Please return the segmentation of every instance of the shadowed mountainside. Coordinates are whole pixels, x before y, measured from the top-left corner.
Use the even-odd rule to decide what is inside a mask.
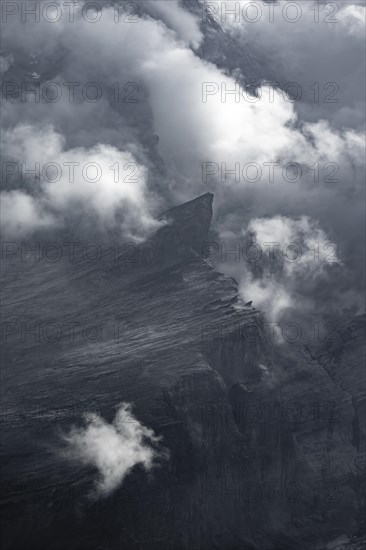
[[[164,225],[139,248],[127,245],[107,250],[93,263],[77,252],[72,261],[65,255],[58,261],[32,261],[32,254],[22,262],[16,254],[3,264],[2,421],[2,500],[5,522],[4,548],[18,550],[107,548],[180,549],[319,549],[340,537],[345,545],[361,533],[365,494],[361,483],[365,452],[363,357],[365,317],[357,317],[333,339],[311,350],[299,344],[274,346],[268,338],[261,312],[239,306],[237,282],[221,273],[202,254],[202,243],[208,240],[214,196],[209,193],[163,214]],[[93,503],[86,496],[97,474],[92,468],[71,464],[63,457],[60,431],[80,423],[82,412],[98,411],[110,422],[119,403],[133,402],[135,416],[161,436],[171,455],[149,475],[136,467],[112,496]]]

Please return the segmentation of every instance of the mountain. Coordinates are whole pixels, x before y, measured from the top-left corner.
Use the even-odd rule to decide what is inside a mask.
[[[212,216],[213,195],[208,193],[161,215],[162,226],[142,245],[90,243],[52,243],[54,251],[63,252],[50,259],[50,243],[39,243],[39,250],[24,252],[22,247],[3,258],[2,435],[2,503],[4,522],[3,548],[17,550],[115,548],[227,550],[237,548],[257,550],[356,548],[363,533],[364,495],[362,472],[365,456],[365,397],[362,364],[365,318],[360,316],[326,340],[314,346],[272,342],[266,321],[260,311],[240,306],[237,281],[218,272],[204,254]],[[82,422],[82,412],[97,412],[110,422],[120,402],[133,403],[135,417],[162,438],[162,444],[170,452],[162,455],[159,465],[147,474],[137,465],[113,494],[95,501],[87,498],[97,474],[94,468],[66,460],[61,433]]]

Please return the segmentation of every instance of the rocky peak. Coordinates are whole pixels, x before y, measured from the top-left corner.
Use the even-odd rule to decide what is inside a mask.
[[[190,256],[194,257],[201,254],[202,248],[202,243],[207,240],[213,213],[212,207],[214,195],[211,193],[207,193],[182,205],[170,209],[161,214],[159,219],[166,223],[153,235],[151,240],[155,246],[162,250],[164,257],[171,259],[181,259]]]

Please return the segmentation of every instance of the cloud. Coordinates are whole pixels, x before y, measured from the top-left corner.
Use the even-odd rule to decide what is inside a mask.
[[[319,225],[317,221],[305,216],[295,219],[282,216],[275,216],[271,218],[256,218],[251,220],[243,234],[252,236],[256,242],[272,244],[273,247],[278,247],[281,252],[279,256],[281,260],[285,274],[291,276],[297,276],[301,272],[306,272],[306,277],[311,277],[323,271],[327,263],[340,263],[337,253],[335,244],[331,241],[324,231]],[[278,256],[278,251],[274,253]]]
[[[57,225],[55,218],[50,214],[45,214],[35,198],[20,191],[1,192],[1,221],[3,236],[5,237],[8,235],[14,238],[20,238],[25,235],[30,234],[35,230],[50,228]]]
[[[12,55],[10,55],[5,57],[1,56],[0,57],[0,74],[2,75],[7,72],[7,71],[14,62],[14,59]]]
[[[184,41],[187,45],[191,45],[195,48],[198,48],[203,38],[200,28],[199,19],[184,9],[180,4],[178,0],[170,0],[168,4],[165,0],[156,0],[152,2],[149,0],[139,0],[140,3],[148,13],[164,21],[168,27],[174,30],[177,34],[178,38]]]
[[[70,216],[87,218],[90,224],[98,224],[101,229],[120,225],[120,235],[133,239],[139,239],[159,225],[150,214],[149,195],[146,183],[146,170],[136,160],[130,152],[122,151],[109,145],[99,144],[90,149],[81,148],[65,149],[65,139],[50,126],[19,125],[3,133],[3,151],[9,165],[9,173],[15,172],[13,179],[21,180],[23,189],[11,192],[5,192],[2,221],[4,233],[12,233],[15,228],[17,235],[26,234],[32,229],[58,225],[64,228]]]
[[[343,8],[340,13],[340,23],[346,28],[346,32],[354,35],[359,34],[362,39],[365,35],[366,13],[366,6],[361,4],[359,5],[353,3],[341,7]]]
[[[271,321],[276,322],[280,320],[284,312],[290,308],[297,308],[304,311],[309,308],[309,299],[303,296],[302,290],[305,280],[308,287],[311,283],[316,284],[319,277],[328,278],[327,269],[330,265],[341,264],[337,251],[336,245],[330,241],[326,234],[316,221],[305,216],[295,219],[282,216],[276,216],[269,218],[256,218],[251,220],[247,227],[243,231],[244,241],[255,244],[260,254],[256,253],[257,261],[252,262],[249,255],[240,279],[240,291],[244,301],[252,299],[257,308],[265,312]]]
[[[83,464],[94,466],[98,471],[99,477],[96,483],[97,493],[105,497],[121,485],[126,477],[137,464],[147,471],[151,470],[158,459],[168,457],[166,449],[159,448],[160,438],[151,430],[138,421],[133,414],[130,405],[123,402],[119,407],[113,422],[109,424],[101,417],[94,413],[84,415],[86,426],[81,428],[73,427],[70,432],[62,437],[67,445],[66,456]]]
[[[314,132],[318,138],[317,144],[322,143],[325,125],[320,126],[317,119],[308,124],[306,136],[301,130],[301,121],[295,107],[285,94],[266,85],[261,86],[259,100],[239,87],[239,102],[230,94],[222,100],[222,90],[233,90],[237,84],[235,78],[198,56],[167,27],[167,12],[172,18],[178,8],[176,3],[159,4],[156,18],[164,12],[165,22],[144,17],[136,24],[117,26],[112,9],[104,9],[102,19],[94,26],[79,17],[71,24],[60,22],[46,27],[45,34],[54,33],[53,39],[59,46],[54,53],[57,78],[66,81],[88,82],[96,80],[107,83],[133,81],[144,91],[145,100],[135,105],[111,102],[110,95],[97,104],[67,103],[66,99],[55,104],[25,105],[7,104],[5,120],[10,125],[20,114],[23,119],[50,118],[61,128],[67,142],[72,140],[72,146],[91,146],[101,142],[100,138],[101,130],[105,135],[104,143],[118,144],[119,149],[134,141],[140,153],[146,143],[146,136],[159,135],[159,146],[153,152],[156,160],[160,156],[165,168],[163,181],[155,182],[162,196],[172,194],[176,201],[189,199],[202,191],[202,163],[208,161],[230,165],[236,162],[265,162],[295,160],[311,164],[317,161],[322,152],[307,137]],[[27,25],[23,44],[24,50],[39,51],[39,28]],[[290,32],[299,49],[301,45],[300,35],[308,38],[306,22]],[[327,160],[337,162],[339,148],[327,150]],[[215,93],[203,98],[206,83],[213,83]],[[266,47],[267,34],[283,37],[286,33],[264,33],[262,39]],[[282,48],[288,53],[289,59],[287,66],[291,66],[292,48]],[[327,133],[336,137],[340,134],[328,126]],[[179,7],[190,19],[192,16]]]
[[[326,117],[336,128],[353,127],[363,131],[365,82],[359,67],[364,67],[365,16],[366,8],[363,2],[358,3],[353,1],[330,4],[308,0],[293,3],[295,7],[287,7],[288,2],[283,0],[275,3],[270,9],[270,4],[262,1],[241,0],[235,3],[240,8],[237,22],[233,16],[221,17],[221,9],[216,16],[227,31],[238,41],[239,45],[249,51],[254,52],[261,61],[264,77],[276,82],[284,89],[289,82],[296,82],[301,92],[301,100],[295,105],[302,119],[313,121]],[[218,0],[217,5],[234,7],[234,2]],[[298,21],[290,22],[297,17]]]
[[[69,23],[66,17],[56,23],[25,24],[19,34],[16,18],[10,18],[5,33],[6,52],[14,61],[6,73],[19,80],[36,70],[41,84],[78,82],[77,100],[70,101],[65,90],[58,102],[7,100],[3,107],[3,123],[8,132],[7,158],[24,158],[31,163],[49,161],[98,162],[104,169],[100,185],[81,181],[79,186],[42,181],[34,188],[14,180],[6,198],[16,204],[27,195],[29,221],[24,225],[20,209],[14,208],[14,218],[7,221],[9,231],[29,228],[35,218],[62,228],[84,222],[101,230],[116,225],[122,233],[140,240],[154,225],[154,213],[209,191],[215,192],[215,227],[221,235],[230,234],[237,241],[252,219],[312,219],[342,251],[342,266],[328,268],[314,278],[338,289],[354,287],[357,296],[363,280],[364,219],[363,194],[365,140],[362,129],[364,85],[360,67],[364,65],[362,20],[365,7],[360,3],[342,3],[336,16],[339,22],[330,25],[323,20],[326,13],[320,5],[320,23],[314,22],[313,2],[301,2],[302,18],[294,25],[279,17],[272,23],[268,21],[268,4],[263,4],[263,17],[256,24],[223,24],[223,29],[199,27],[194,2],[140,2],[143,10],[136,25],[115,21],[115,10],[105,5],[98,23],[90,24],[81,15],[81,6],[75,10],[75,22]],[[117,186],[111,178],[110,167],[115,161],[122,165],[135,161],[142,169],[138,184]],[[241,172],[246,163],[258,163],[263,175],[259,182],[236,181],[232,171],[239,163]],[[100,101],[93,103],[82,98],[82,87],[89,82],[99,82],[104,90]],[[257,59],[262,83],[255,93],[249,93],[246,87],[252,67],[247,65],[252,58]],[[298,82],[303,93],[301,101],[293,102],[284,89],[287,82]],[[302,172],[300,181],[289,181],[283,168],[289,163],[299,163]],[[138,103],[127,103],[123,97],[125,83],[133,83],[138,89]],[[218,169],[215,175],[203,182],[202,167],[204,162],[212,162]],[[304,284],[293,289],[288,279],[292,304],[303,291],[308,296],[310,291]],[[332,89],[323,87],[332,82],[338,84],[337,103],[324,101]],[[212,36],[216,36],[220,47],[220,68],[208,59],[216,60]],[[275,179],[270,183],[266,163],[276,163]],[[122,94],[117,102],[113,92],[117,82]],[[335,300],[343,300],[346,294],[339,292]],[[207,84],[212,92],[203,97]],[[267,84],[275,77],[278,86]],[[26,137],[21,144],[20,127]],[[321,101],[313,101],[318,91]],[[260,278],[256,283],[261,288],[264,283]]]
[[[242,278],[240,286],[240,293],[244,300],[244,296],[248,297],[255,304],[255,308],[264,313],[269,321],[276,324],[281,319],[284,312],[295,305],[292,297],[288,289],[282,284],[276,280],[266,276],[261,280],[256,280],[250,273],[246,273]]]

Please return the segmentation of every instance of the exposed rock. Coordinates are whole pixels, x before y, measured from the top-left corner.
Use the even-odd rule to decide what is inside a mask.
[[[361,482],[365,432],[362,414],[365,398],[361,377],[364,317],[351,321],[336,343],[309,351],[299,345],[273,346],[267,339],[261,313],[237,305],[237,284],[202,258],[202,244],[207,238],[212,215],[212,194],[207,194],[162,215],[167,223],[145,244],[154,254],[116,257],[107,253],[95,264],[77,261],[11,263],[4,268],[4,318],[8,324],[3,353],[3,436],[2,473],[5,486],[2,502],[8,509],[4,548],[70,549],[93,548],[198,549],[312,550],[342,537],[360,536],[364,501]],[[123,401],[134,403],[136,417],[162,437],[171,457],[149,476],[137,467],[111,497],[93,504],[84,499],[96,475],[92,468],[70,466],[61,453],[59,431],[81,421],[81,412],[97,410],[110,421],[117,405]],[[56,334],[45,329],[47,323],[52,323]],[[76,322],[71,338],[68,329]]]

